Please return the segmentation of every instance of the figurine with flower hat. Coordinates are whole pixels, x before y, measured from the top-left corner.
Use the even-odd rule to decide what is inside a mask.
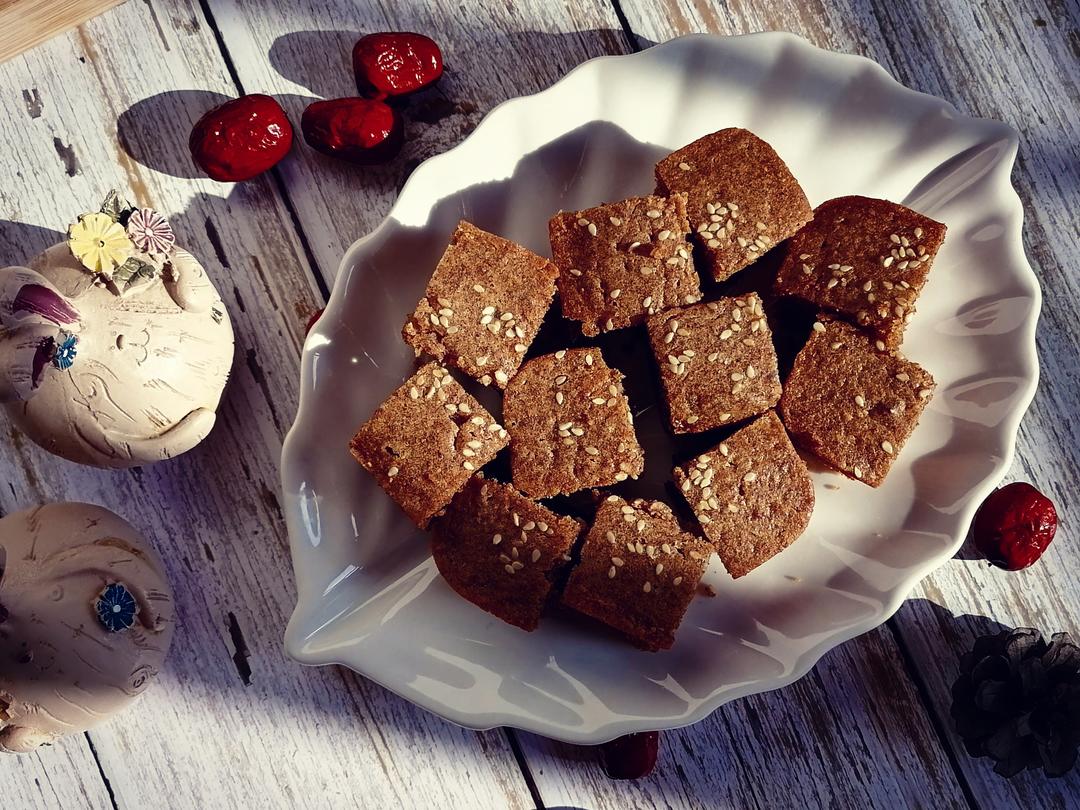
[[[113,190],[98,210],[84,213],[68,228],[68,239],[47,249],[24,265],[0,269],[0,398],[13,422],[40,446],[71,461],[103,467],[129,467],[173,457],[194,447],[210,432],[233,360],[233,332],[224,304],[202,265],[178,244],[167,218],[151,208],[134,206]]]

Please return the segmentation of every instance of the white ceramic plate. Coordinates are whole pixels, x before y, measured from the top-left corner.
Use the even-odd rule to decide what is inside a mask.
[[[903,88],[871,60],[821,50],[789,34],[770,33],[734,38],[688,36],[633,55],[593,59],[544,92],[508,102],[495,109],[463,143],[417,168],[386,221],[347,251],[327,310],[304,345],[300,410],[283,450],[282,477],[299,601],[284,637],[288,654],[306,664],[344,664],[431,711],[468,727],[512,726],[577,743],[597,743],[625,733],[687,725],[736,697],[784,686],[804,674],[825,651],[887,620],[918,580],[956,552],[976,507],[1009,467],[1017,428],[1036,386],[1035,329],[1041,293],[1021,245],[1022,208],[1009,180],[1018,140],[1006,124],[966,117],[941,100]],[[350,435],[414,368],[398,329],[419,298],[454,225],[463,217],[547,255],[546,222],[552,213],[651,191],[656,158],[705,134],[727,126],[747,127],[772,144],[800,180],[813,205],[842,194],[865,194],[901,202],[948,224],[948,233],[907,334],[904,351],[934,374],[940,388],[885,483],[878,491],[825,472],[815,473],[818,504],[807,532],[792,547],[736,583],[715,559],[706,576],[717,597],[695,599],[671,651],[653,654],[556,617],[530,635],[504,624],[456,596],[433,568],[426,541],[345,450]],[[637,417],[650,465],[633,491],[659,496],[671,464],[663,428],[655,408]],[[497,410],[497,395],[488,391],[484,403]]]

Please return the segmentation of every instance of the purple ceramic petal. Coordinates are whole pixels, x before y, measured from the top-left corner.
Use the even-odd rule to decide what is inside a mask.
[[[16,296],[12,305],[13,312],[24,311],[40,315],[59,325],[75,323],[79,321],[79,313],[61,296],[47,287],[37,284],[26,284],[21,288]]]

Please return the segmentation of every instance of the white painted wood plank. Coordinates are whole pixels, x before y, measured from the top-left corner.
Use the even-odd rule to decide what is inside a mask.
[[[89,810],[108,810],[113,806],[106,786],[102,779],[85,735],[77,735],[30,754],[18,756],[6,755],[0,763],[0,774],[4,784],[2,792],[4,807],[50,810],[57,808],[85,808]]]
[[[232,311],[237,341],[236,362],[216,428],[205,445],[174,461],[128,472],[89,470],[51,457],[8,428],[0,445],[0,464],[7,474],[0,490],[0,509],[10,511],[52,499],[84,499],[111,507],[149,534],[163,555],[175,588],[179,623],[165,671],[136,707],[90,734],[120,807],[242,807],[293,808],[306,801],[318,806],[529,806],[530,796],[504,736],[459,730],[338,669],[306,670],[284,658],[280,639],[295,596],[285,533],[277,498],[280,441],[296,407],[299,353],[306,316],[321,304],[287,213],[268,178],[234,188],[195,178],[185,151],[191,122],[223,94],[234,94],[225,65],[197,4],[177,2],[128,3],[74,32],[0,66],[0,235],[0,262],[19,261],[54,240],[72,215],[96,202],[109,186],[118,182],[171,217],[182,243],[204,259]],[[20,776],[14,799],[5,786],[3,807],[74,806],[101,801],[100,790],[84,801],[68,801],[96,777],[96,768],[71,754],[79,772],[60,761],[53,769],[50,750],[9,767]],[[43,773],[60,785],[40,800],[31,794]]]
[[[1008,480],[1031,480],[1054,499],[1065,520],[1056,543],[1039,564],[1021,573],[1002,572],[972,558],[970,548],[926,579],[892,621],[908,650],[961,770],[979,803],[989,807],[1080,807],[1080,772],[1057,781],[1029,773],[1008,782],[995,775],[988,760],[971,760],[964,752],[949,721],[950,687],[956,676],[959,657],[977,635],[997,630],[997,621],[1009,626],[1032,625],[1048,631],[1077,630],[1080,602],[1076,530],[1068,524],[1080,485],[1080,432],[1073,418],[1080,409],[1080,307],[1080,277],[1076,274],[1080,253],[1075,211],[1080,190],[1080,64],[1076,48],[1080,18],[1074,5],[1025,0],[1007,5],[915,0],[806,4],[791,0],[770,3],[736,0],[725,6],[670,0],[663,4],[626,0],[622,4],[632,30],[646,43],[693,31],[737,33],[774,29],[792,30],[823,47],[864,54],[880,62],[906,85],[945,98],[967,113],[1007,121],[1021,132],[1020,154],[1013,179],[1026,208],[1025,241],[1027,253],[1041,279],[1045,299],[1038,340],[1042,371],[1039,393],[1021,429],[1016,458]]]
[[[909,807],[962,808],[968,806],[913,686],[899,667],[895,642],[889,630],[881,628],[826,655],[811,673],[785,690],[753,696],[725,705],[706,720],[684,729],[663,733],[657,768],[650,777],[633,782],[609,781],[593,751],[558,744],[532,735],[520,735],[538,789],[548,807],[583,804],[596,810],[669,807],[764,808],[851,807]]]
[[[432,35],[444,50],[446,70],[436,89],[415,100],[407,116],[407,142],[398,158],[382,167],[356,167],[319,155],[301,144],[281,168],[286,185],[321,271],[332,281],[347,245],[375,227],[386,215],[409,173],[422,160],[458,144],[491,108],[503,100],[544,89],[586,58],[624,50],[626,41],[608,0],[584,0],[580,3],[487,3],[479,0],[408,3],[388,1],[356,3],[349,0],[285,0],[270,5],[259,0],[210,0],[209,4],[246,91],[273,93],[297,125],[304,108],[317,97],[332,98],[357,94],[350,61],[351,46],[362,33],[390,30],[416,31]]]

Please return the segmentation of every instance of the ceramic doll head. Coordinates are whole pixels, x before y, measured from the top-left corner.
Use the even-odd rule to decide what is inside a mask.
[[[108,510],[87,504],[56,503],[0,518],[0,752],[26,752],[66,734],[81,733],[129,705],[145,689],[160,670],[171,641],[174,621],[173,596],[160,559],[129,524]]]
[[[209,434],[233,358],[233,329],[223,303],[203,267],[191,254],[177,247],[169,223],[153,209],[134,209],[113,192],[99,212],[84,214],[69,228],[69,239],[32,259],[27,266],[0,269],[0,398],[13,422],[43,448],[73,461],[103,467],[127,467],[150,463],[187,452]]]

